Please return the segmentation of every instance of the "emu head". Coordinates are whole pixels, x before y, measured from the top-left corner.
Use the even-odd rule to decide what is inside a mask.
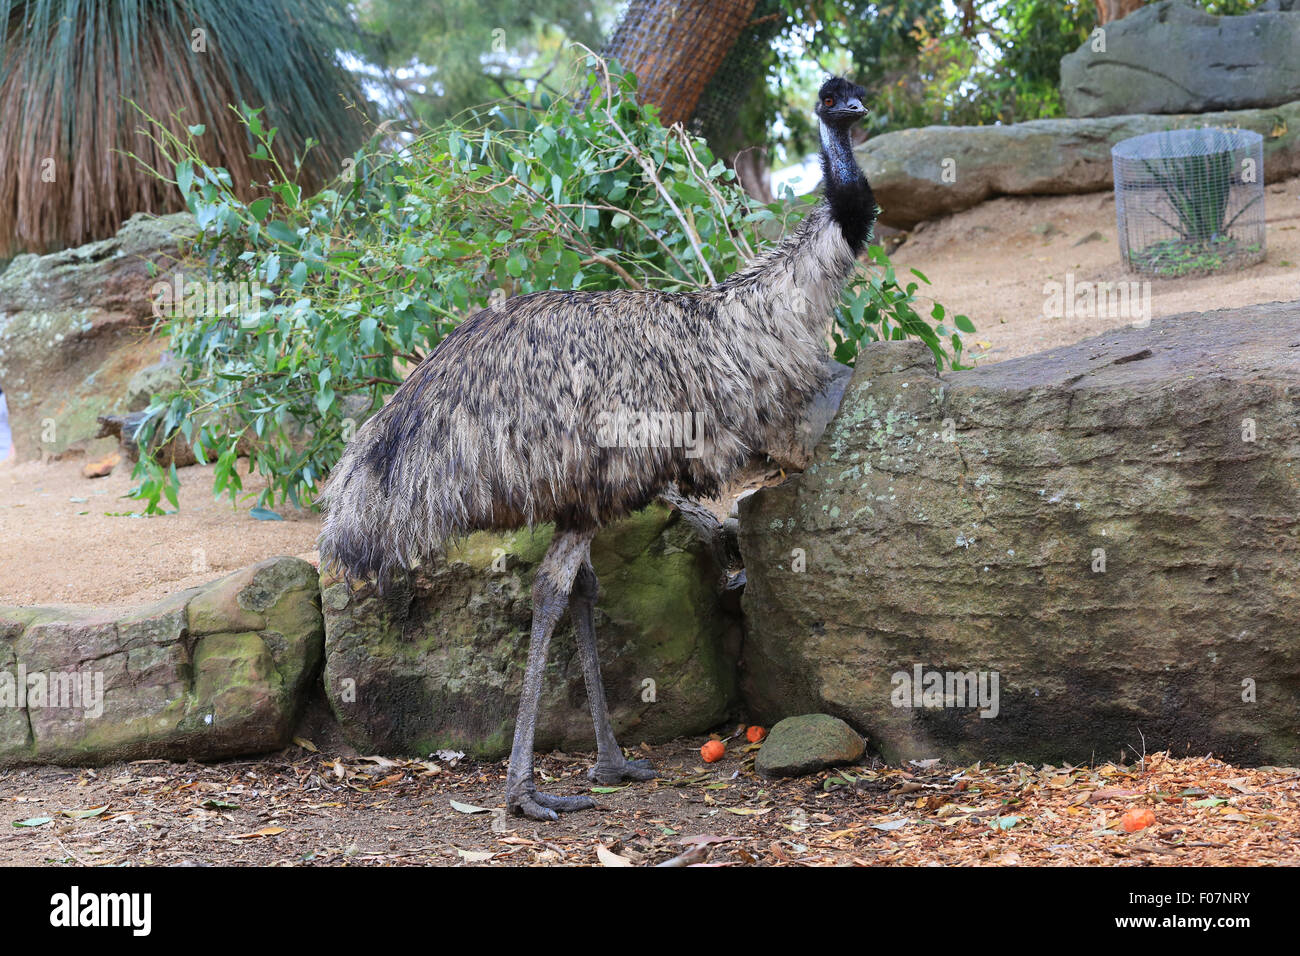
[[[845,129],[866,115],[867,110],[862,101],[866,96],[866,90],[842,77],[831,77],[821,87],[815,112],[824,125],[837,129]]]

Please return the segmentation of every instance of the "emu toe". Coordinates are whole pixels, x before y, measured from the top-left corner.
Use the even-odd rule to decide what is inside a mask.
[[[654,779],[659,775],[648,759],[629,760],[624,759],[621,764],[603,764],[599,762],[589,770],[588,775],[592,781],[606,785],[616,784],[625,780],[644,781]]]
[[[531,789],[515,795],[507,794],[507,806],[514,814],[541,821],[557,821],[558,813],[590,809],[594,809],[597,803],[589,796],[555,796]]]

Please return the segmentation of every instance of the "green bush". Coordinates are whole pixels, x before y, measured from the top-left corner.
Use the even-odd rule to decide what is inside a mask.
[[[243,491],[236,456],[248,447],[252,469],[269,479],[258,503],[308,505],[355,427],[460,320],[506,296],[553,288],[579,290],[646,288],[675,291],[705,288],[736,270],[813,208],[808,201],[762,205],[749,199],[703,141],[658,122],[655,109],[636,105],[632,77],[608,74],[602,61],[591,57],[589,85],[580,97],[544,101],[535,111],[498,106],[463,116],[405,144],[385,146],[381,136],[360,152],[333,187],[307,197],[284,168],[260,198],[244,204],[234,194],[227,172],[203,164],[196,148],[201,126],[178,138],[153,122],[149,131],[175,165],[172,177],[202,229],[194,253],[208,262],[210,283],[242,283],[246,301],[177,310],[161,323],[182,366],[183,389],[156,398],[139,439],[154,446],[180,432],[203,461],[216,461],[214,493],[238,499]],[[837,358],[851,363],[861,341],[916,336],[927,342],[940,366],[961,367],[962,345],[957,329],[972,331],[964,315],[947,324],[937,303],[926,320],[916,310],[917,282],[901,288],[882,250],[872,249],[880,274],[863,270],[848,286],[834,336]],[[176,505],[176,476],[142,454],[134,494],[154,514],[163,498]],[[264,128],[258,110],[240,109],[260,157],[269,158],[276,130]]]

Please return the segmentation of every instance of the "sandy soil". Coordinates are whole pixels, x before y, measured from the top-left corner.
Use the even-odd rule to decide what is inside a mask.
[[[1078,341],[1130,321],[1126,316],[1045,317],[1045,283],[1065,283],[1067,272],[1073,273],[1074,283],[1132,281],[1146,278],[1126,271],[1120,262],[1113,193],[1099,193],[1080,196],[996,199],[951,217],[919,225],[892,257],[899,274],[916,267],[933,282],[928,292],[948,309],[968,314],[978,330],[968,346],[986,362],[1003,360]],[[1266,186],[1266,261],[1234,273],[1196,278],[1151,280],[1151,317],[1300,298],[1300,177]]]
[[[136,503],[123,497],[133,485],[130,464],[121,465],[107,478],[88,479],[81,476],[82,459],[76,458],[52,464],[0,462],[0,605],[51,604],[135,605],[158,599],[171,592],[201,584],[268,557],[293,554],[314,561],[318,517],[281,508],[285,521],[259,521],[248,514],[256,497],[235,508],[228,499],[212,500],[212,467],[181,468],[180,512],[151,518],[126,516],[139,510]],[[247,490],[259,490],[263,484],[254,479],[244,481]]]
[[[0,604],[66,603],[131,604],[153,600],[270,556],[289,554],[314,560],[318,518],[305,514],[286,514],[286,522],[252,520],[246,504],[238,508],[210,499],[210,468],[184,468],[181,513],[150,519],[108,516],[134,510],[132,502],[119,499],[131,486],[128,467],[122,466],[108,479],[81,478],[80,459],[45,465],[0,463]],[[1132,280],[1119,263],[1113,195],[1105,193],[1073,197],[996,199],[952,217],[919,226],[893,257],[900,273],[916,266],[933,281],[932,296],[950,309],[966,313],[977,326],[970,348],[986,362],[998,361],[1072,342],[1131,321],[1121,314],[1046,318],[1044,285],[1073,273],[1074,283]],[[1267,261],[1225,276],[1151,281],[1152,317],[1300,297],[1300,178],[1267,187]]]

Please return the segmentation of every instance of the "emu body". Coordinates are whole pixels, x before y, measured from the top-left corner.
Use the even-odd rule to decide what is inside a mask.
[[[655,776],[645,761],[626,761],[609,724],[591,616],[599,587],[589,557],[590,541],[601,526],[643,507],[674,483],[686,495],[711,495],[753,454],[789,437],[809,399],[823,386],[830,314],[875,219],[875,200],[852,155],[849,129],[864,113],[861,88],[834,78],[818,94],[827,199],[774,249],[715,287],[695,293],[553,291],[521,296],[477,314],[450,333],[355,436],[325,488],[321,560],[381,585],[398,568],[411,568],[441,553],[445,540],[477,530],[503,530],[554,521],[557,534],[534,579],[531,641],[507,783],[507,803],[512,810],[540,820],[594,805],[590,798],[540,794],[533,783],[532,743],[547,648],[555,625],[570,602],[595,728],[599,755],[590,777],[602,783]],[[657,419],[689,423],[690,432],[647,433],[643,424]]]

